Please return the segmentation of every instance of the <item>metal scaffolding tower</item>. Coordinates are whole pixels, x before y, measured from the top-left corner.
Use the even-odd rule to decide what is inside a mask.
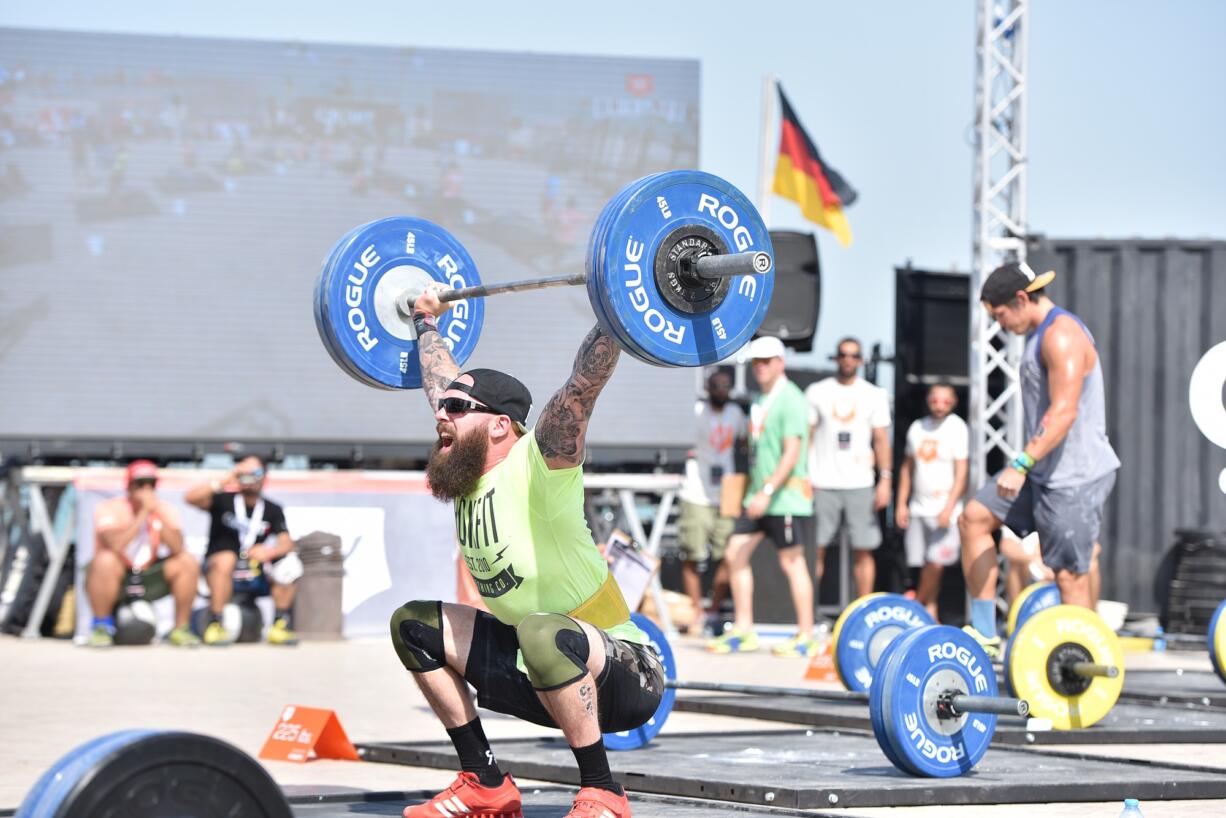
[[[1018,366],[1023,339],[1007,334],[980,305],[978,296],[984,280],[995,267],[1007,261],[1024,261],[1026,252],[1026,63],[1028,24],[1028,0],[979,0],[977,14],[977,45],[973,255],[971,277],[969,392],[970,447],[969,484],[972,493],[989,478],[988,461],[994,451],[1000,451],[1007,460],[1024,446]]]

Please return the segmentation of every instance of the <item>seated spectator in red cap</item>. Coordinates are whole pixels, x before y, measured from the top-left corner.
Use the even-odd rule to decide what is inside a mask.
[[[140,599],[154,601],[171,593],[175,601],[175,627],[166,638],[174,646],[199,645],[199,640],[188,628],[192,602],[196,596],[199,571],[198,563],[185,551],[180,516],[172,506],[156,497],[158,470],[152,461],[136,460],[127,467],[127,495],[100,502],[94,511],[95,555],[86,568],[86,591],[94,614],[92,631],[88,644],[97,648],[114,644],[115,626],[114,611],[118,602]]]

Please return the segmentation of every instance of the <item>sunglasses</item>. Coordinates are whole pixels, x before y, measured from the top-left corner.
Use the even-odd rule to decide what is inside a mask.
[[[130,486],[134,488],[151,488],[156,487],[157,481],[155,478],[138,478],[131,481]]]
[[[456,397],[448,397],[441,400],[439,406],[448,416],[459,416],[471,412],[491,414],[502,414],[502,413],[483,405],[468,399]]]
[[[836,354],[836,358],[841,359],[849,359],[858,360],[862,358],[862,355],[859,353],[851,353],[839,352]]]
[[[240,473],[236,476],[240,484],[252,484],[265,476],[265,470],[261,468],[258,468],[250,472]]]

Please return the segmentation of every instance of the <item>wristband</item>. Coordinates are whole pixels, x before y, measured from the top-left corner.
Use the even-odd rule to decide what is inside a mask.
[[[424,334],[431,331],[436,332],[438,331],[435,317],[423,311],[415,311],[412,315],[412,320],[416,333],[419,338]]]
[[[881,478],[892,479],[893,475],[892,470],[886,469],[880,469],[879,472],[879,477]]]
[[[768,497],[772,497],[775,491],[775,485],[767,481],[761,488],[761,493]]]
[[[1020,472],[1024,475],[1029,473],[1037,461],[1031,456],[1023,451],[1016,456],[1010,464],[1010,467]]]

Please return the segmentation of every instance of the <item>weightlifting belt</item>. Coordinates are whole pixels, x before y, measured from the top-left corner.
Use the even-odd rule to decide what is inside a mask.
[[[622,594],[612,574],[609,573],[600,588],[587,600],[569,613],[569,617],[586,622],[602,629],[612,628],[629,620],[630,612]]]

